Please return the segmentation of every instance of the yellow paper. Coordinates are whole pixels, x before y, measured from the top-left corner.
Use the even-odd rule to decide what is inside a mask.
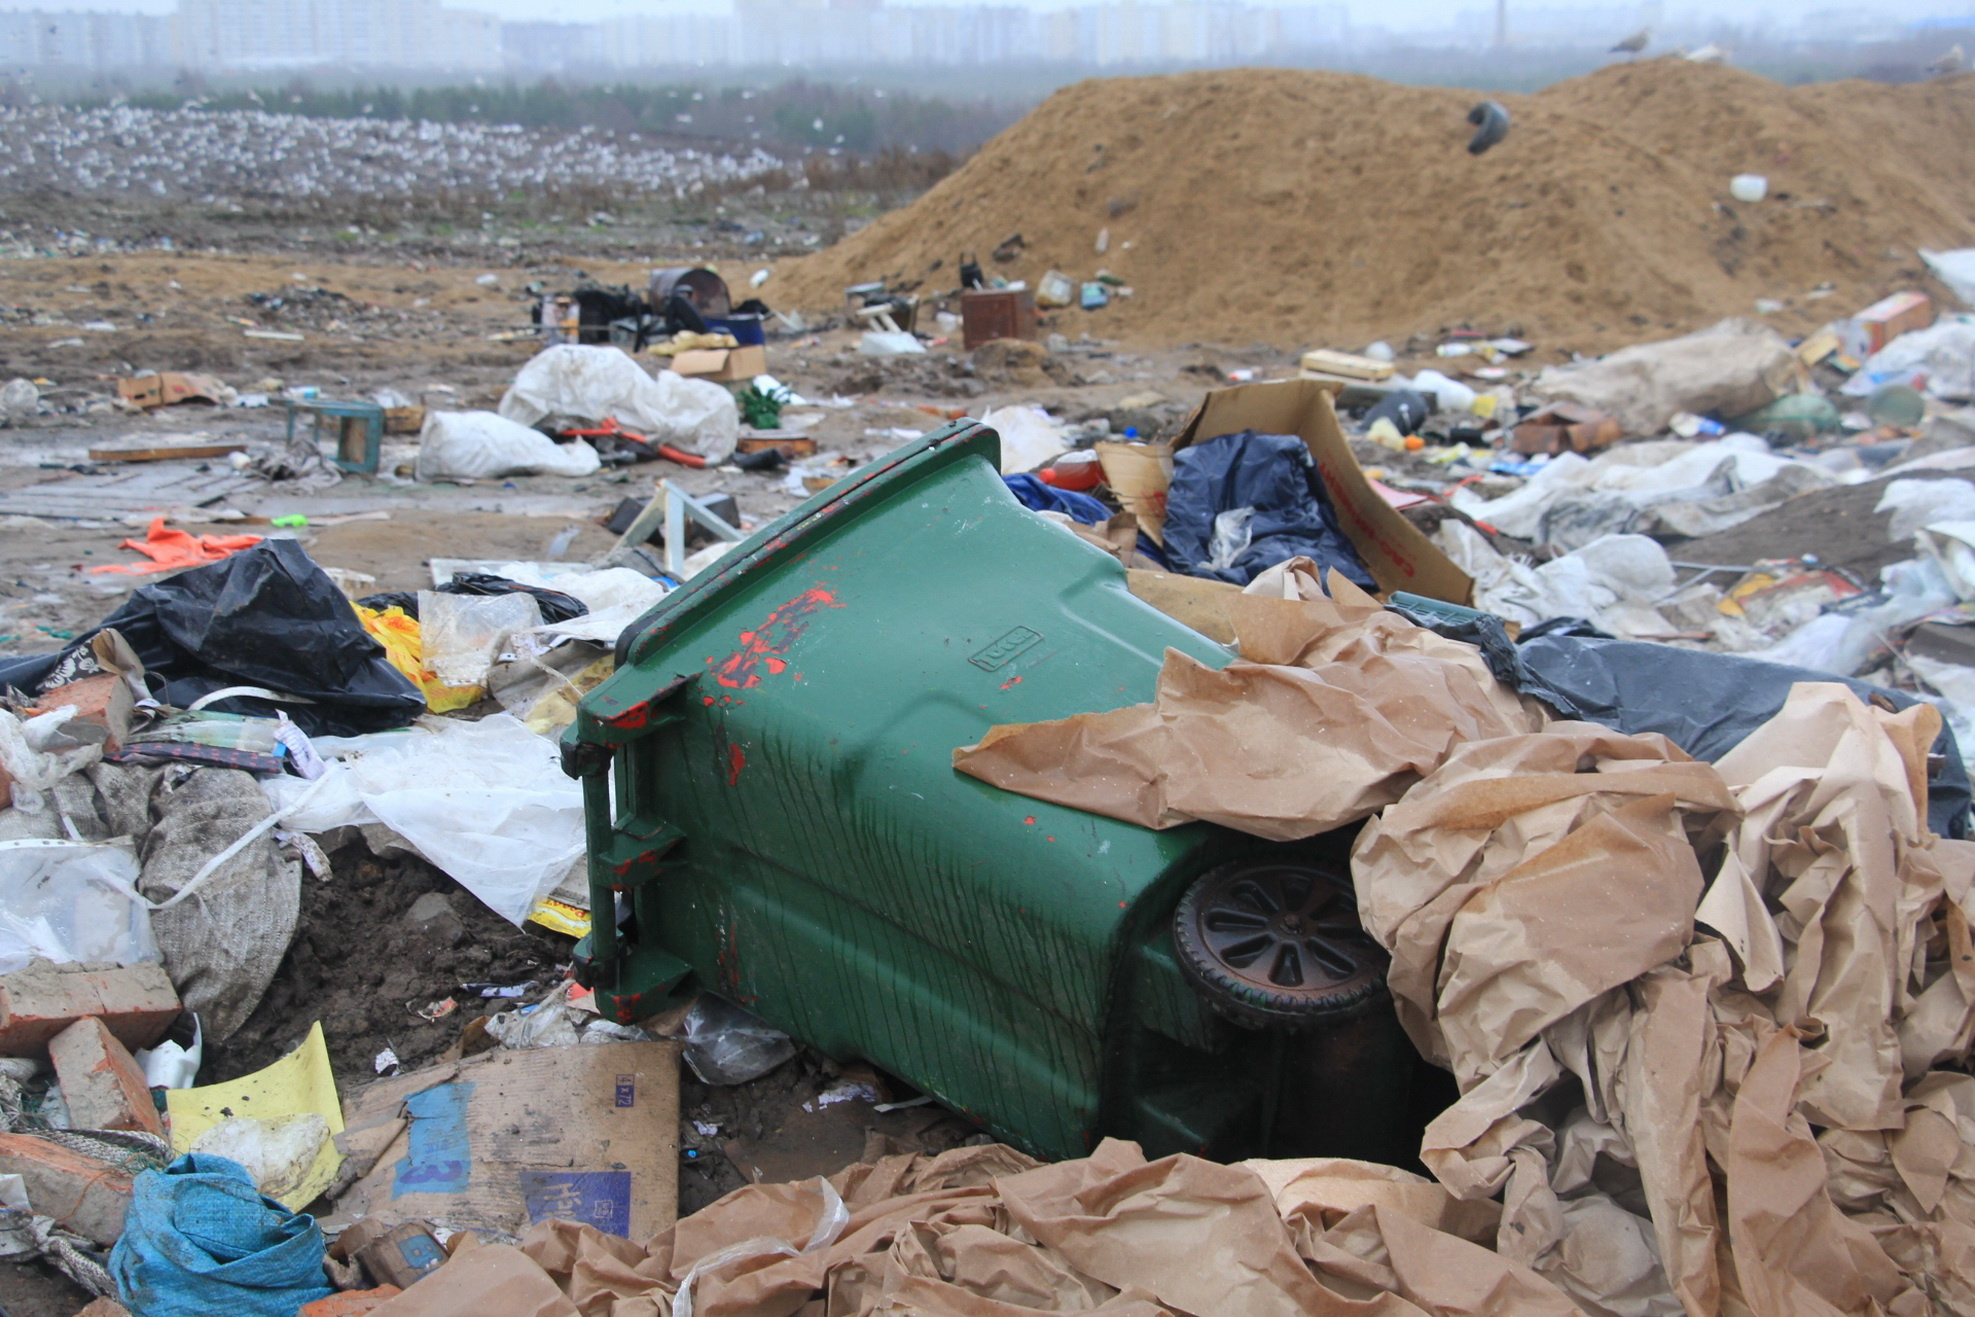
[[[307,1113],[319,1114],[327,1122],[329,1133],[301,1186],[282,1203],[291,1210],[300,1210],[328,1187],[344,1159],[334,1146],[333,1136],[343,1131],[344,1121],[322,1028],[318,1020],[297,1049],[259,1071],[225,1083],[166,1091],[173,1153],[184,1154],[200,1136],[227,1119],[246,1116],[267,1120]]]

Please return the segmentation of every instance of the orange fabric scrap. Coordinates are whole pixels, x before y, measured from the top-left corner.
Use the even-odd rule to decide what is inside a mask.
[[[152,560],[148,562],[102,565],[90,569],[92,573],[148,574],[202,565],[219,561],[234,553],[260,544],[262,537],[254,535],[193,535],[184,531],[166,528],[164,517],[153,519],[143,540],[131,539],[123,541],[118,547],[132,549]]]

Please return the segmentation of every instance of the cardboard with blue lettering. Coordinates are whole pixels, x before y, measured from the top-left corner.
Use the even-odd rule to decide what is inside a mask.
[[[678,1043],[638,1042],[490,1052],[459,1062],[378,1081],[351,1095],[345,1103],[345,1130],[337,1145],[346,1154],[345,1183],[326,1227],[368,1216],[397,1221],[421,1218],[493,1239],[513,1239],[537,1221],[554,1218],[584,1221],[609,1234],[640,1241],[674,1223],[677,1191]]]

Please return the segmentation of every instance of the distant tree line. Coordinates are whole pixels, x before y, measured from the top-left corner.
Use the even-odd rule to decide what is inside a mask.
[[[874,87],[795,81],[760,87],[625,83],[585,84],[546,78],[536,83],[410,87],[384,86],[323,88],[299,78],[282,87],[206,88],[131,94],[130,105],[169,110],[190,104],[213,110],[257,109],[317,117],[511,124],[529,128],[574,130],[590,125],[617,134],[637,134],[666,140],[717,139],[700,144],[744,149],[757,144],[776,153],[837,151],[863,156],[887,152],[965,154],[1019,117],[1026,107],[987,100],[959,102]]]

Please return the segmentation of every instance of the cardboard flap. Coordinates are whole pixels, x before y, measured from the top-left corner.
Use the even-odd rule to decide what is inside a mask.
[[[1245,430],[1299,436],[1307,445],[1344,530],[1384,594],[1403,591],[1465,606],[1472,602],[1473,580],[1377,493],[1352,455],[1327,390],[1315,381],[1292,380],[1240,386],[1209,392],[1172,446],[1176,452],[1194,443]]]

